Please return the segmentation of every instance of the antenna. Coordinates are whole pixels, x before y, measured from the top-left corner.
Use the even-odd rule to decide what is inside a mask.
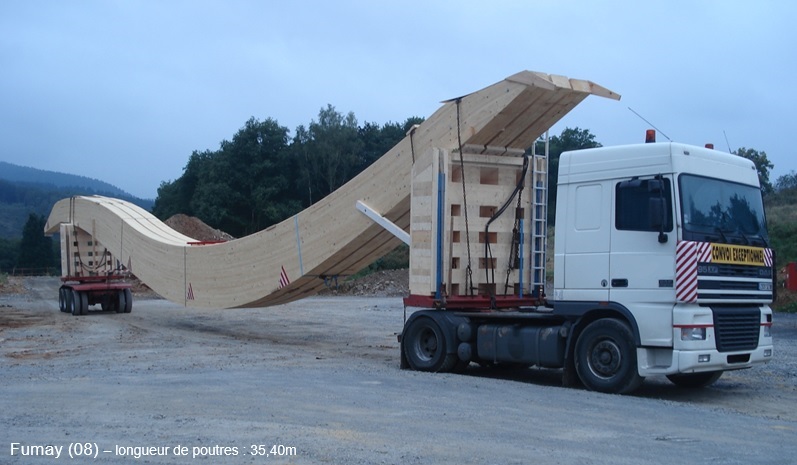
[[[645,122],[652,127],[659,133],[671,142],[672,142],[672,139],[671,139],[662,131],[639,114],[630,107],[628,107],[628,109]]]
[[[723,128],[723,133],[725,138],[726,144],[728,147],[728,151],[729,153],[733,153],[731,149],[731,147],[729,143],[727,135],[725,130]]]

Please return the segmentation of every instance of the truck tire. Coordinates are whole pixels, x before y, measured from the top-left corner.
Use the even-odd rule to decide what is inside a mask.
[[[587,389],[601,392],[623,394],[630,393],[639,387],[644,379],[638,373],[635,342],[632,332],[626,323],[616,319],[600,319],[589,324],[578,337],[575,348],[575,360],[576,372]]]
[[[67,299],[70,313],[74,316],[78,316],[82,314],[81,301],[81,293],[75,290],[68,290],[67,293]]]
[[[81,315],[86,315],[88,312],[89,303],[88,302],[88,293],[86,292],[79,292],[78,294],[80,298],[80,309]]]
[[[66,313],[70,311],[67,300],[67,288],[61,287],[59,289],[59,310],[62,312]]]
[[[124,313],[131,313],[133,301],[132,292],[130,289],[124,289]]]
[[[125,309],[125,295],[123,290],[118,290],[113,297],[114,301],[113,302],[113,309],[118,313],[124,313]]]
[[[707,372],[683,374],[667,375],[667,378],[676,385],[683,388],[700,388],[708,386],[717,381],[723,373],[723,371],[715,371],[711,372]]]
[[[448,372],[454,368],[458,360],[457,355],[448,353],[444,334],[438,323],[431,318],[425,317],[419,317],[412,322],[406,330],[403,340],[403,349],[410,368],[417,371],[436,372]]]

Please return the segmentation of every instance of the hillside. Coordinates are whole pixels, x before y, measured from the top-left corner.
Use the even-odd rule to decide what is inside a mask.
[[[46,216],[55,202],[63,198],[78,195],[106,195],[127,200],[147,210],[151,210],[154,201],[137,198],[117,187],[102,181],[82,176],[36,169],[0,161],[0,238],[13,239],[21,237],[23,226],[31,213]]]
[[[83,176],[51,171],[22,166],[0,161],[0,179],[16,183],[49,186],[57,188],[71,188],[86,189],[97,193],[101,192],[113,196],[126,196],[131,197],[131,195],[121,189],[106,182]]]

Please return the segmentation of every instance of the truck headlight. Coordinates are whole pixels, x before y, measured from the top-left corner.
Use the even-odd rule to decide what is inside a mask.
[[[771,325],[763,325],[763,336],[766,337],[771,337]]]
[[[706,327],[681,327],[681,341],[691,341],[706,340]]]

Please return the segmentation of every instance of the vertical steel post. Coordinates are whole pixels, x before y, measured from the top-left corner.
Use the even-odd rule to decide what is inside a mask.
[[[443,168],[443,159],[440,155],[438,167],[438,187],[437,191],[438,197],[437,206],[436,247],[436,282],[435,299],[442,299],[443,273],[443,249],[445,202],[445,174]]]

